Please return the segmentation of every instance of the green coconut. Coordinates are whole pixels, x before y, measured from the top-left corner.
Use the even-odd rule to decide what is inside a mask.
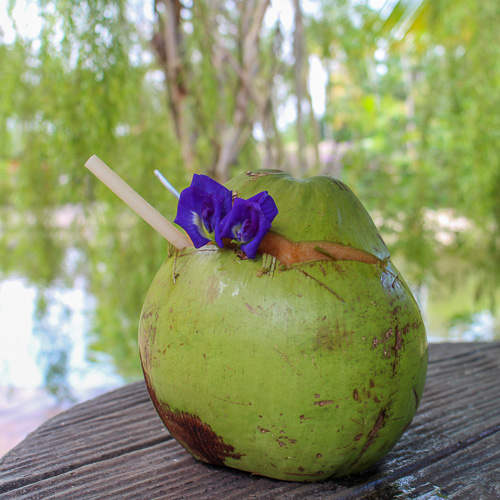
[[[383,458],[408,427],[421,400],[427,370],[427,344],[424,326],[416,302],[403,279],[390,260],[389,253],[368,213],[350,189],[339,181],[323,175],[300,181],[278,171],[255,171],[241,175],[225,185],[243,199],[267,189],[280,210],[255,259],[248,260],[237,250],[208,245],[199,249],[172,250],[153,281],[143,308],[139,333],[140,352],[145,378],[154,406],[173,437],[201,462],[228,466],[281,480],[314,481],[361,472]]]

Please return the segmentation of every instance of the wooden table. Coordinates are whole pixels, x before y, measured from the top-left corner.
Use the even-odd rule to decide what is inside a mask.
[[[409,430],[384,461],[370,471],[340,482],[331,480],[320,483],[305,483],[282,482],[237,471],[198,463],[173,440],[156,415],[143,382],[137,382],[76,406],[46,422],[0,460],[0,499],[46,499],[53,498],[76,499],[134,498],[143,499],[277,499],[426,498],[499,499],[500,493],[500,342],[465,344],[431,344],[428,379],[421,406]]]

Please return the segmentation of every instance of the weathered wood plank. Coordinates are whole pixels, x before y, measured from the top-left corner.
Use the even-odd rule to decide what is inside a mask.
[[[49,420],[17,446],[0,461],[0,498],[32,499],[41,498],[163,498],[167,499],[214,498],[234,499],[249,498],[269,499],[288,498],[428,498],[447,495],[469,498],[500,498],[500,479],[499,475],[500,443],[500,343],[480,344],[431,345],[428,379],[421,406],[410,429],[383,462],[369,472],[346,480],[307,484],[280,482],[230,469],[208,466],[197,462],[174,441],[161,423],[150,402],[143,382],[137,382],[77,406]]]

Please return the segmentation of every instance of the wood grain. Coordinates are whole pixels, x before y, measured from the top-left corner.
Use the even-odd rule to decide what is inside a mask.
[[[200,499],[233,499],[252,498],[265,499],[438,498],[456,498],[491,499],[500,498],[500,342],[461,344],[431,344],[427,384],[419,411],[407,433],[383,461],[366,473],[340,481],[329,481],[308,484],[277,481],[226,468],[221,468],[198,463],[173,440],[156,415],[143,382],[137,382],[76,406],[46,422],[0,460],[0,499],[84,498],[89,499],[125,498]]]

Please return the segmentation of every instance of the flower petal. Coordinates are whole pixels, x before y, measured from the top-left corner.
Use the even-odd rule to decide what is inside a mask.
[[[254,259],[257,253],[260,243],[265,235],[271,227],[271,223],[263,217],[260,223],[257,233],[252,240],[248,243],[241,245],[241,248],[245,253],[249,259]]]
[[[249,216],[249,211],[247,201],[240,198],[236,198],[232,208],[228,215],[222,220],[220,227],[221,228],[220,237],[223,238],[238,239],[238,230]]]
[[[194,174],[190,187],[194,187],[198,188],[207,193],[211,194],[218,193],[226,191],[230,194],[232,192],[216,181],[205,175],[199,174]]]
[[[266,219],[271,223],[278,214],[278,210],[273,198],[269,195],[267,191],[262,192],[257,194],[247,200],[248,201],[254,202],[259,204]]]
[[[232,198],[232,192],[209,177],[204,175],[194,174],[190,187],[182,191],[179,201],[176,219],[174,221],[182,227],[187,232],[196,248],[203,246],[214,238],[219,246],[223,246],[222,240],[219,236],[219,229],[220,223],[224,216],[231,210]]]
[[[270,229],[272,220],[275,218],[278,212],[274,200],[269,196],[267,192],[262,192],[246,200],[240,198],[236,198],[230,213],[221,221],[221,237],[234,239],[241,243],[241,248],[246,254],[248,258],[252,259],[256,256],[261,240]]]
[[[177,214],[174,222],[180,225],[188,234],[196,248],[203,246],[211,240],[208,237],[209,232],[205,226],[201,215],[203,202],[206,197],[205,193],[201,190],[197,188],[187,188],[181,193],[178,205]]]
[[[232,201],[232,191],[226,190],[228,192],[220,192],[215,195],[215,201],[214,199],[215,207],[214,220],[215,240],[218,246],[222,248],[223,244],[221,233],[221,222],[227,214],[231,213]]]

